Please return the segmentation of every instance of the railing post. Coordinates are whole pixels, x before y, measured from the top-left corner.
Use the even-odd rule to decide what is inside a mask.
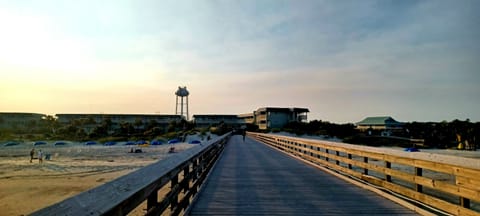
[[[340,162],[337,157],[336,164],[337,165],[341,164],[340,163]],[[339,151],[336,151],[336,156],[339,157],[340,156]]]
[[[190,174],[190,170],[189,172],[190,166],[191,165],[186,165],[188,166],[184,167],[183,174],[184,178],[183,179],[183,192],[185,193],[189,190]]]
[[[367,164],[368,164],[368,157],[363,157],[363,162]],[[364,168],[364,170],[363,174],[368,175],[368,169],[366,168]]]
[[[326,154],[328,155],[329,154],[329,150],[327,149],[325,149]],[[328,162],[329,161],[329,157],[327,155],[326,157],[326,161]]]
[[[198,178],[198,158],[194,159],[194,160],[192,164],[192,181],[195,182]],[[194,183],[194,187],[191,188],[192,196],[195,196],[197,192],[197,188]]]
[[[464,198],[465,197],[460,197],[460,205],[465,208],[468,208],[469,210],[470,206],[470,199]]]
[[[347,158],[348,156],[348,159],[352,160],[352,154],[348,154]],[[352,165],[350,162],[348,165],[348,169],[352,169]]]
[[[422,176],[422,168],[416,167],[415,168],[415,175],[418,176]],[[423,186],[419,184],[416,184],[415,188],[417,192],[422,192],[423,190]]]
[[[192,179],[193,181],[197,180],[198,176],[198,170],[197,172],[198,166],[198,158],[195,158],[193,161],[192,166],[192,170],[193,174]]]
[[[387,169],[391,169],[391,162],[385,161],[385,166]],[[392,182],[391,176],[389,175],[385,175],[385,178],[387,182]]]
[[[317,147],[317,158],[319,158],[320,160],[321,156],[321,155],[318,154],[319,151],[320,153],[321,149],[320,147]]]
[[[173,210],[177,207],[178,203],[178,194],[174,194],[172,197],[171,201],[170,202],[171,210]],[[176,188],[178,184],[178,174],[174,174],[176,175],[173,177],[172,176],[171,183],[171,190],[174,190],[175,186]]]
[[[148,196],[147,201],[147,212],[148,212],[152,209],[156,207],[158,204],[158,191],[156,191],[152,193]]]

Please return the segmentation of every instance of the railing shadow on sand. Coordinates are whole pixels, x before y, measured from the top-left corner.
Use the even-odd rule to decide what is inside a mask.
[[[31,215],[126,215],[136,208],[139,208],[146,203],[146,209],[141,209],[142,213],[146,215],[159,215],[164,213],[173,215],[177,215],[186,210],[193,198],[197,193],[209,172],[222,152],[231,134],[229,133],[212,140],[206,143],[175,154],[165,159],[135,171],[105,184],[79,194],[58,203],[36,211]]]

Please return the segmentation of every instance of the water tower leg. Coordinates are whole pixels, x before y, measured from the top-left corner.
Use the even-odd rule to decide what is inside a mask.
[[[183,97],[181,97],[181,115],[183,116],[184,115],[184,111],[182,110],[184,110],[183,106],[184,104]]]
[[[178,115],[178,95],[176,98],[176,107],[175,114]]]

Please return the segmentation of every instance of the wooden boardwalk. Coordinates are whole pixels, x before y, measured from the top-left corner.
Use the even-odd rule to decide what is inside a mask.
[[[370,191],[357,187],[320,170],[288,156],[254,140],[247,138],[244,143],[241,136],[233,136],[226,147],[225,151],[205,184],[196,201],[192,205],[188,215],[416,215],[416,213],[378,195]]]

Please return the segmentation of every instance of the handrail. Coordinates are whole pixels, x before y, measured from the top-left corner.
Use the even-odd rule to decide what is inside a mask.
[[[159,215],[170,207],[170,213],[173,215],[178,215],[187,208],[191,200],[196,194],[214,163],[221,153],[231,134],[229,133],[212,140],[203,145],[196,146],[176,154],[107,183],[35,212],[31,215],[125,215],[147,200],[147,210],[146,215]],[[171,183],[170,191],[159,202],[158,191],[169,182]],[[182,197],[179,201],[179,195]]]
[[[247,133],[250,137],[288,153],[344,174],[361,180],[395,193],[453,215],[480,215],[480,170],[480,160],[474,159],[462,158],[462,163],[452,161],[452,156],[431,154],[422,152],[404,152],[386,149],[382,150],[376,148],[332,142],[258,133]]]

